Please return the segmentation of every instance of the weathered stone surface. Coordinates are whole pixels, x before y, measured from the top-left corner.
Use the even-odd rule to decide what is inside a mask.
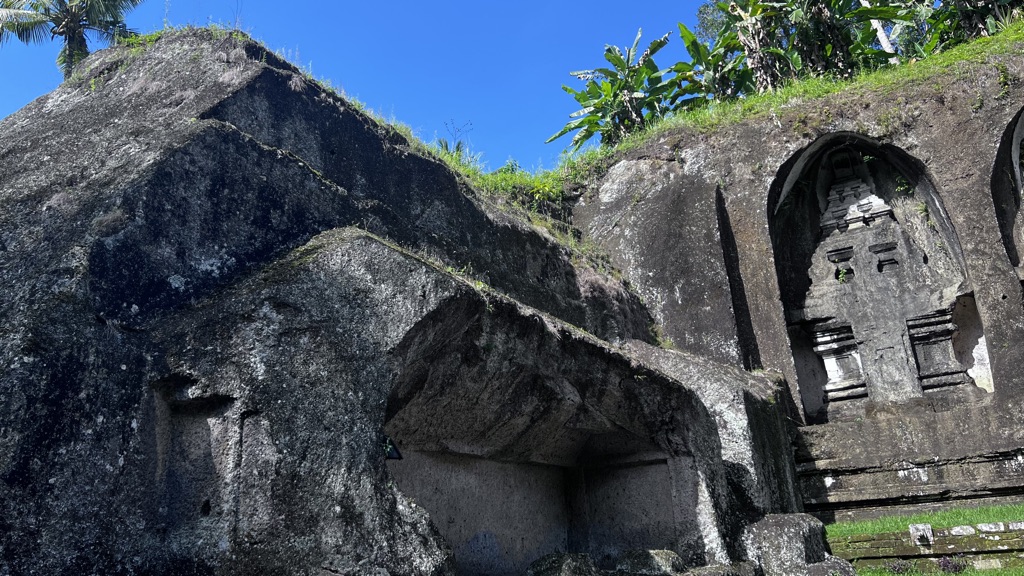
[[[1024,325],[1017,247],[1020,177],[1006,181],[1020,149],[1019,89],[980,66],[977,89],[993,99],[984,112],[955,90],[954,80],[903,87],[903,105],[862,93],[831,97],[811,127],[795,108],[708,136],[680,130],[631,153],[579,204],[576,222],[611,250],[647,304],[547,234],[491,206],[448,169],[258,46],[231,33],[188,31],[165,36],[149,48],[100,52],[85,63],[80,76],[0,124],[0,410],[0,574],[506,574],[537,573],[850,574],[850,566],[828,555],[819,521],[792,513],[803,505],[820,515],[958,497],[1011,497],[1022,492],[1020,340]],[[797,432],[797,468],[791,458],[784,417],[808,424]],[[684,352],[655,349],[651,318]],[[740,367],[779,370],[791,394],[780,394],[781,380],[741,371]],[[880,276],[902,264],[888,293]],[[976,536],[988,547],[1004,533]],[[1022,74],[1021,63],[1007,60],[1006,71]],[[977,153],[994,163],[977,171]],[[867,184],[844,184],[853,171]]]
[[[437,574],[450,572],[451,557],[424,512],[388,483],[383,461],[381,428],[390,367],[385,354],[417,319],[455,291],[457,283],[374,240],[343,232],[325,236],[229,291],[215,294],[193,309],[127,330],[99,322],[79,302],[57,311],[76,348],[61,350],[62,372],[48,373],[46,348],[18,371],[7,371],[3,394],[19,393],[27,399],[60,397],[59,403],[16,405],[15,417],[42,419],[35,426],[22,419],[3,465],[3,565],[11,574],[84,572],[174,574],[347,572],[360,565],[393,573]],[[32,333],[43,334],[48,326],[36,324]],[[384,305],[399,299],[407,306]]]
[[[733,493],[745,499],[739,507],[753,519],[770,512],[796,512],[799,508],[799,496],[794,489],[795,470],[790,468],[790,446],[776,440],[787,435],[787,425],[779,409],[784,392],[780,387],[785,384],[735,368],[724,368],[719,364],[689,353],[662,349],[639,342],[631,342],[626,347],[634,356],[670,375],[698,394],[702,401],[715,416],[722,439],[722,457],[726,461],[729,481],[735,487]]]
[[[750,548],[758,551],[757,560],[763,569],[765,576],[840,575],[854,576],[855,572],[850,564],[830,554],[825,537],[824,527],[819,520],[810,515],[770,515],[749,527],[746,536]]]
[[[594,195],[584,197],[573,212],[577,222],[585,223],[585,233],[609,249],[615,264],[626,273],[668,337],[681,349],[735,365],[759,365],[759,361],[746,358],[738,338],[738,328],[734,319],[746,314],[745,309],[734,314],[720,232],[713,187],[708,188],[700,173],[702,166],[699,161],[678,163],[647,159],[621,161],[613,167]],[[644,225],[652,219],[658,219],[658,227]]]
[[[973,526],[960,526],[947,529],[936,529],[931,531],[933,538],[927,542],[920,542],[911,531],[892,533],[830,538],[830,544],[835,555],[850,561],[857,567],[884,567],[898,561],[915,565],[927,571],[937,571],[935,563],[951,557],[960,558],[980,569],[984,566],[1021,567],[1024,556],[1024,535],[1018,530],[1001,531],[997,533],[979,534]]]
[[[531,565],[527,573],[530,576],[598,576],[599,572],[594,565],[590,557],[584,554],[551,554],[538,560]]]
[[[716,422],[693,391],[623,352],[609,350],[543,318],[517,313],[502,302],[493,302],[487,307],[459,305],[443,312],[444,323],[425,322],[410,334],[397,354],[407,368],[399,372],[388,410],[387,433],[402,449],[406,459],[390,466],[400,488],[440,518],[439,528],[454,549],[472,551],[472,562],[482,562],[493,571],[522,572],[525,560],[561,550],[587,552],[601,569],[613,569],[623,553],[633,548],[671,549],[689,566],[729,562],[744,555],[738,538],[744,524],[743,499],[728,482]],[[463,572],[484,572],[484,566],[466,561]]]
[[[976,525],[977,529],[981,532],[985,532],[989,533],[996,532],[1003,532],[1007,529],[1005,523],[1001,522],[996,522],[992,523],[984,523]]]
[[[627,552],[616,566],[616,573],[625,576],[671,576],[686,569],[685,564],[677,554],[669,550],[637,550]]]
[[[934,540],[934,537],[931,525],[927,524],[909,524],[910,539],[914,543],[921,546],[931,546]]]
[[[340,98],[303,79],[302,73],[250,41],[199,30],[169,34],[141,53],[127,49],[102,51],[83,64],[82,80],[70,82],[3,121],[3,195],[5,206],[2,237],[7,265],[27,274],[34,262],[63,257],[67,271],[83,260],[91,267],[105,267],[102,283],[90,287],[103,302],[103,316],[122,322],[188,301],[208,288],[224,285],[270,256],[297,247],[321,230],[354,224],[449,263],[455,269],[476,269],[487,284],[606,338],[650,338],[647,313],[621,285],[570,261],[570,253],[542,232],[487,207],[445,165],[422,156],[399,134],[374,122]],[[74,288],[71,271],[51,280],[66,291]],[[18,298],[30,287],[20,286],[14,294]]]
[[[855,422],[829,424],[803,428],[799,432],[796,458],[804,504],[810,510],[820,510],[824,516],[848,519],[871,517],[884,513],[878,508],[940,501],[945,498],[965,499],[1003,497],[1008,502],[1018,501],[1024,462],[1020,447],[1024,438],[1017,423],[1020,408],[1016,401],[1000,405],[986,401],[979,404],[964,404],[943,410],[931,407],[932,403],[919,404],[916,412],[907,412],[906,406],[898,413],[876,413],[873,418]]]
[[[759,568],[750,561],[736,563],[726,566],[713,566],[697,568],[684,572],[688,576],[757,576]]]
[[[774,392],[766,381],[726,368],[712,380],[728,392],[712,393],[704,375],[715,373],[713,362],[690,357],[646,361],[611,342],[652,339],[649,313],[622,283],[595,271],[541,231],[490,208],[449,171],[251,42],[214,31],[186,31],[165,36],[146,49],[104,51],[87,60],[78,79],[0,123],[0,291],[0,574],[520,574],[545,554],[586,553],[593,566],[612,571],[628,550],[671,550],[683,568],[742,563],[749,554],[742,537],[754,500],[758,513],[785,510],[788,461],[768,466],[763,449],[741,447],[783,432],[763,410]],[[717,415],[704,403],[721,400],[744,437],[724,451]],[[452,273],[472,267],[472,283]],[[739,461],[751,478],[736,482]],[[406,458],[385,463],[396,447]]]
[[[1024,491],[1019,465],[1020,427],[1014,423],[1024,392],[1019,366],[1024,362],[1024,304],[1019,263],[1021,216],[1019,157],[1024,133],[1022,84],[1004,80],[1024,76],[1024,65],[1013,56],[993,56],[989,61],[960,63],[961,75],[911,81],[897,88],[856,90],[781,106],[771,113],[706,131],[678,127],[615,159],[607,173],[582,193],[573,221],[610,251],[679,348],[709,354],[701,344],[675,335],[696,328],[740,352],[731,362],[781,371],[790,387],[789,415],[806,426],[798,430],[797,456],[805,505],[824,518],[876,513],[886,506],[926,505],[946,498],[1019,497]],[[837,173],[833,164],[845,153],[855,160]],[[857,178],[867,185],[862,191],[842,186]],[[692,214],[678,214],[684,203]]]

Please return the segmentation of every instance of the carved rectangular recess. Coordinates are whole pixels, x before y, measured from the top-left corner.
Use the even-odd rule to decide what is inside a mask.
[[[868,250],[874,254],[879,255],[879,259],[877,265],[877,269],[879,273],[892,272],[899,264],[894,254],[888,254],[897,248],[897,242],[885,242],[869,245]]]
[[[885,259],[880,259],[877,265],[877,269],[879,273],[893,272],[897,268],[899,264],[897,260],[893,258],[889,258]]]
[[[206,529],[215,529],[216,520],[223,512],[222,483],[231,459],[229,447],[235,427],[228,413],[235,401],[233,397],[205,392],[197,381],[188,375],[173,374],[152,383],[156,399],[158,470],[160,489],[159,516],[164,532],[195,533],[196,538],[203,538],[196,524],[209,524]]]
[[[869,246],[869,251],[875,254],[879,254],[895,250],[897,246],[897,242],[885,242],[881,243],[873,244]]]
[[[828,251],[826,255],[829,262],[836,263],[846,262],[853,258],[854,251],[852,246],[841,248]]]
[[[907,320],[908,332],[914,353],[922,389],[927,390],[955,386],[971,382],[964,368],[956,358],[952,338],[957,328],[952,319],[952,311],[942,310],[913,318]]]
[[[826,400],[830,403],[866,397],[868,395],[856,339],[850,325],[816,329],[813,331],[814,350],[823,360],[828,376],[824,389]]]

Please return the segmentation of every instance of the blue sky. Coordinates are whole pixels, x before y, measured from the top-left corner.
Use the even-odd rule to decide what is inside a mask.
[[[687,57],[675,25],[680,20],[693,28],[699,0],[652,0],[634,3],[606,1],[527,0],[511,3],[454,1],[442,2],[336,2],[331,0],[280,2],[249,0],[149,0],[127,15],[128,25],[140,33],[158,30],[167,22],[173,26],[215,24],[237,26],[318,78],[328,80],[382,115],[409,124],[420,138],[428,142],[456,131],[491,170],[513,157],[526,169],[554,168],[571,135],[547,145],[543,142],[562,127],[578,106],[560,87],[582,85],[567,72],[603,65],[604,44],[629,45],[640,27],[644,33],[641,46],[670,31],[673,39],[655,60],[663,68]],[[54,63],[59,46],[57,42],[25,47],[13,39],[0,47],[0,119],[58,86],[62,78]]]

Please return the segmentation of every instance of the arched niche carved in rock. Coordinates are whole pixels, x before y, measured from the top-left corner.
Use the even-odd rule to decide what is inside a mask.
[[[903,402],[926,395],[946,397],[971,394],[979,388],[992,390],[986,343],[957,236],[923,165],[900,149],[857,134],[839,133],[823,137],[793,157],[780,171],[769,193],[769,222],[776,267],[797,376],[800,398],[809,424],[862,417],[868,405]]]
[[[1018,277],[1024,280],[1024,268],[1021,264],[1021,253],[1024,242],[1024,219],[1021,214],[1021,191],[1024,186],[1024,177],[1021,164],[1022,140],[1024,140],[1024,108],[1014,118],[1003,134],[997,154],[991,183],[993,201],[1003,243],[1008,259],[1017,271]]]

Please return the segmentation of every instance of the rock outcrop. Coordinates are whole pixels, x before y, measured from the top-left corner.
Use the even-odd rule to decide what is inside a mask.
[[[216,30],[189,30],[166,34],[149,46],[102,51],[84,62],[77,77],[0,124],[0,451],[0,574],[523,574],[536,560],[535,573],[610,571],[657,564],[661,569],[750,574],[760,554],[744,536],[747,526],[768,514],[798,510],[777,381],[723,366],[705,358],[652,348],[651,314],[622,282],[599,272],[543,231],[495,209],[445,167],[243,36]]]
[[[860,86],[818,99],[798,99],[766,113],[706,130],[683,128],[663,132],[645,145],[620,155],[602,178],[582,194],[573,222],[608,250],[677,347],[737,366],[781,372],[790,389],[788,413],[799,426],[796,439],[800,492],[806,508],[826,520],[895,512],[957,499],[996,502],[1024,497],[1019,417],[1024,391],[1020,368],[1024,357],[1024,304],[1018,248],[1021,242],[1020,170],[1024,67],[1014,50],[956,63],[953,73],[937,67],[932,77],[915,70],[902,85]]]

